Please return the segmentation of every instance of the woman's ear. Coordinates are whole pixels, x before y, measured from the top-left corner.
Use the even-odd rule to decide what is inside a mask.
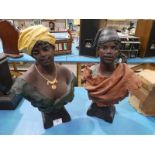
[[[32,50],[31,55],[33,58],[34,56],[33,51]]]
[[[36,54],[33,50],[32,52],[31,55],[35,60],[36,58],[37,52]]]

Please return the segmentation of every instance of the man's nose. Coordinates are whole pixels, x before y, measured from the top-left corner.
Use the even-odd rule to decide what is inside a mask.
[[[112,49],[111,48],[107,48],[107,52],[108,54],[112,54]]]

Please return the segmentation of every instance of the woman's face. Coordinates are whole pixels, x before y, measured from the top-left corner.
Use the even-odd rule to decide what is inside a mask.
[[[101,62],[109,64],[114,63],[116,58],[117,58],[118,53],[119,51],[119,47],[117,43],[115,42],[106,42],[108,43],[101,44],[98,48],[99,56],[101,60]]]
[[[46,50],[43,49],[39,51],[33,51],[33,55],[32,55],[36,60],[37,63],[43,66],[47,66],[51,64],[52,62],[53,64],[54,58],[54,49],[52,48],[50,48]]]

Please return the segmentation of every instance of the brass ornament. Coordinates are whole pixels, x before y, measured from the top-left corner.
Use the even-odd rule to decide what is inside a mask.
[[[58,82],[55,76],[55,79],[51,81],[44,76],[38,69],[36,65],[35,66],[35,67],[37,71],[43,79],[44,79],[48,82],[46,84],[49,86],[51,86],[49,87],[54,90],[58,87],[56,85]]]
[[[57,88],[56,85],[52,85],[51,88],[55,90]]]

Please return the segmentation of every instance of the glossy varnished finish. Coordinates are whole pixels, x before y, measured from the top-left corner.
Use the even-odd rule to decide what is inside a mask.
[[[0,23],[0,37],[2,41],[3,47],[3,52],[7,54],[12,54],[19,55],[18,46],[18,42],[19,32],[15,27],[13,24],[8,21],[4,20],[1,20]]]

